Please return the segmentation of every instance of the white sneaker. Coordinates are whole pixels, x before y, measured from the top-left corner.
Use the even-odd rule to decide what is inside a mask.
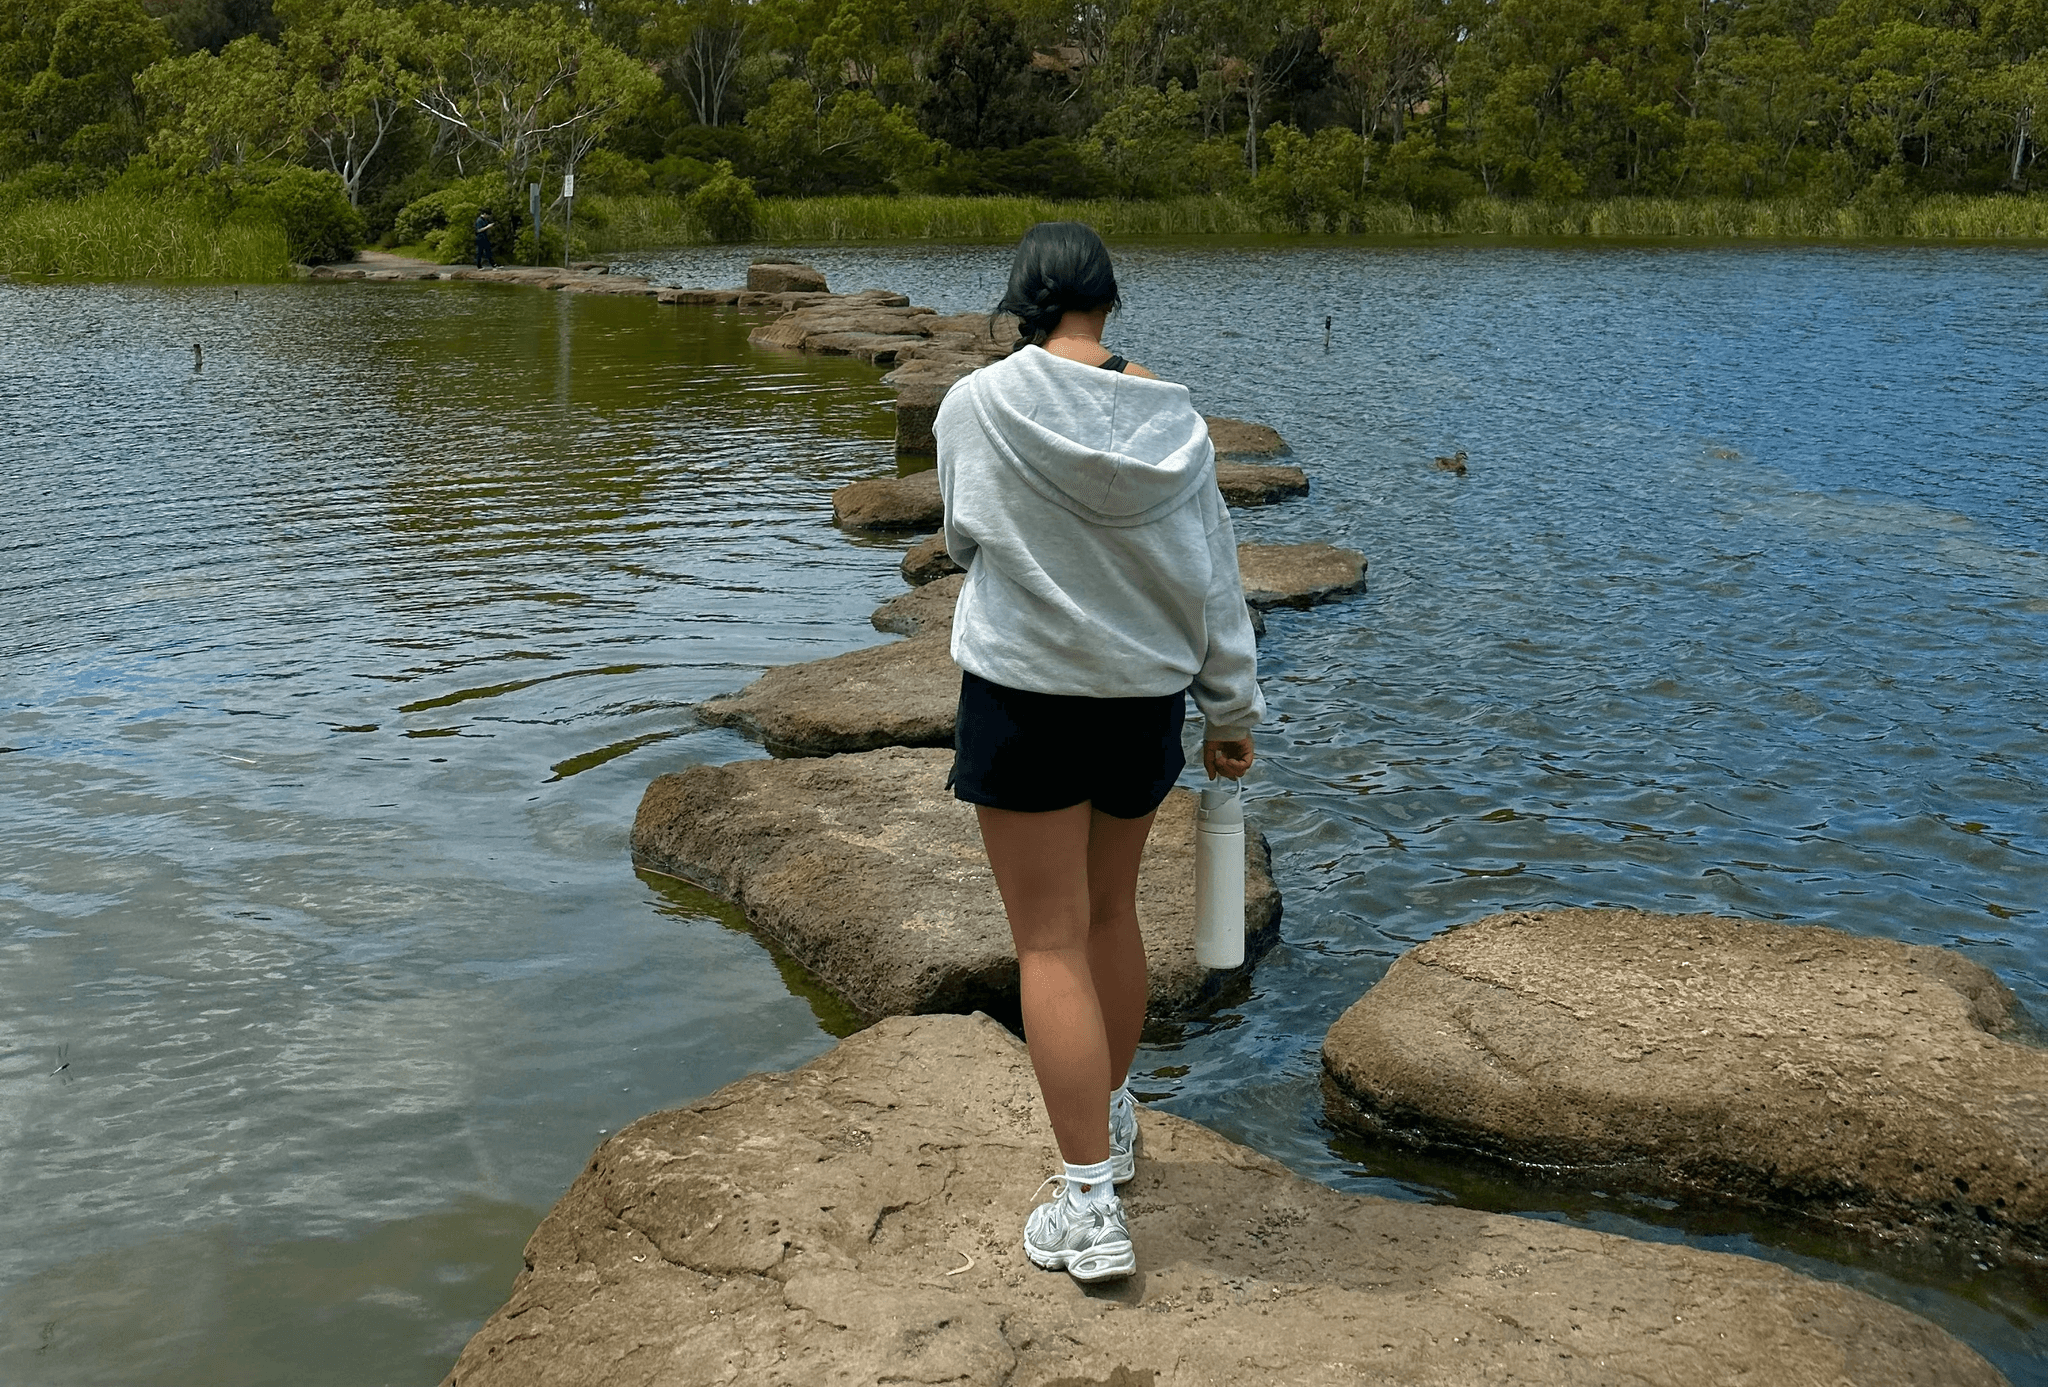
[[[1079,1207],[1065,1198],[1064,1176],[1054,1176],[1063,1188],[1051,1201],[1038,1205],[1028,1217],[1023,1242],[1026,1255],[1035,1265],[1048,1270],[1065,1270],[1078,1282],[1091,1283],[1127,1277],[1136,1271],[1136,1259],[1121,1201],[1113,1193],[1105,1200]]]
[[[1126,1090],[1120,1090],[1118,1095],[1113,1093],[1109,1113],[1110,1142],[1113,1184],[1120,1185],[1132,1180],[1135,1171],[1134,1150],[1137,1133],[1136,1103]]]

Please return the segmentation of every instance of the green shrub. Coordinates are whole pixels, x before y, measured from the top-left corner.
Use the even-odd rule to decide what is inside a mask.
[[[353,258],[354,248],[365,237],[366,229],[362,216],[348,201],[342,180],[334,173],[290,165],[273,165],[253,171],[237,191],[236,206],[258,209],[270,216],[284,231],[292,260],[309,264]]]
[[[674,196],[686,195],[708,181],[714,174],[712,165],[696,158],[671,154],[662,157],[650,166],[651,184],[656,191]]]
[[[652,185],[652,172],[648,165],[609,149],[599,148],[590,151],[576,168],[578,198],[592,194],[635,195],[648,192]]]
[[[733,242],[752,239],[757,233],[760,221],[760,205],[751,179],[736,176],[730,161],[719,160],[714,169],[713,176],[688,197],[685,205],[688,212],[714,241]]]
[[[77,199],[97,190],[106,182],[102,171],[45,162],[33,165],[12,179],[0,184],[0,212],[44,201]]]
[[[1447,215],[1464,201],[1482,192],[1479,182],[1433,139],[1418,135],[1399,142],[1380,160],[1374,176],[1377,192],[1424,212]]]
[[[508,247],[512,233],[509,222],[524,205],[523,198],[515,199],[503,178],[494,173],[468,177],[418,198],[402,207],[393,220],[392,243],[402,245],[424,244],[437,255],[444,247],[444,229],[460,232],[454,255],[440,257],[449,262],[466,258],[473,243],[473,223],[480,210],[487,205],[496,213]],[[499,239],[493,236],[494,253],[500,246]]]
[[[1364,144],[1358,133],[1346,127],[1329,127],[1308,137],[1286,124],[1276,124],[1266,131],[1269,162],[1245,192],[1248,199],[1259,211],[1297,230],[1342,231],[1354,222],[1363,165]]]
[[[541,243],[537,257],[531,228],[523,225],[514,239],[511,263],[526,265],[561,265],[564,260],[562,233],[559,225],[543,224]]]

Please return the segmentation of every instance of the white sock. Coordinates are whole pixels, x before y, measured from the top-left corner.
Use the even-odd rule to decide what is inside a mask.
[[[1127,1081],[1118,1085],[1110,1094],[1110,1102],[1113,1107],[1120,1099],[1132,1102],[1136,1101],[1129,1095]]]
[[[1084,1165],[1064,1163],[1065,1186],[1064,1196],[1075,1208],[1086,1208],[1116,1198],[1112,1181],[1112,1161],[1107,1158],[1100,1162]]]

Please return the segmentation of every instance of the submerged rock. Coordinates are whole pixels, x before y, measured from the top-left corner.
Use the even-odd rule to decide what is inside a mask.
[[[920,586],[963,571],[947,553],[943,534],[935,534],[919,542],[907,551],[900,565],[900,571],[906,582],[914,586]]]
[[[866,1017],[940,1011],[1015,1010],[1017,971],[1006,917],[983,851],[973,807],[955,800],[946,783],[953,759],[950,750],[893,748],[854,755],[702,766],[656,779],[645,793],[631,834],[635,860],[687,879],[739,905],[751,921]],[[1138,908],[1150,966],[1150,1014],[1158,1019],[1184,1015],[1250,967],[1278,937],[1280,905],[1263,836],[1247,830],[1246,965],[1235,973],[1214,973],[1197,965],[1192,951],[1194,794],[1176,788],[1159,812],[1140,874]],[[933,646],[943,655],[944,642],[917,640],[904,647]]]
[[[748,267],[746,288],[751,291],[771,293],[788,292],[828,292],[829,288],[825,275],[809,265],[796,262],[755,262]]]
[[[1239,544],[1238,555],[1246,602],[1255,609],[1282,607],[1307,608],[1363,589],[1366,583],[1367,559],[1357,551],[1321,543],[1286,545]]]
[[[738,693],[699,704],[698,718],[708,725],[734,728],[759,740],[776,756],[816,757],[888,746],[949,747],[953,744],[960,676],[945,639],[921,639],[868,647],[825,659],[773,668]]]
[[[2012,997],[1988,971],[1953,953],[1814,927],[1611,909],[1498,914],[1412,949],[1330,1029],[1323,1050],[1329,1116],[1339,1124],[1396,1140],[1474,1150],[1504,1159],[1595,1172],[1602,1185],[1702,1192],[1803,1209],[1889,1236],[1915,1225],[2042,1254],[2048,1239],[2048,1052],[2000,1037],[2012,1025]]]
[[[442,1387],[668,1387],[959,1382],[1017,1387],[1193,1387],[1204,1383],[1475,1385],[1745,1384],[1749,1387],[1995,1387],[2004,1380],[1978,1356],[1924,1319],[1841,1285],[1811,1280],[1763,1260],[1627,1239],[1553,1222],[1335,1193],[1190,1121],[1141,1108],[1138,1174],[1124,1192],[1140,1267],[1133,1279],[1092,1292],[1027,1264],[1018,1242],[1036,1177],[1058,1161],[1024,1048],[985,1016],[884,1020],[792,1073],[749,1076],[687,1107],[647,1116],[608,1140],[531,1237],[509,1298],[470,1340]]]
[[[1284,454],[1291,451],[1278,432],[1266,425],[1218,416],[1204,416],[1218,459],[1265,458]]]
[[[937,469],[926,469],[907,476],[871,479],[844,485],[833,492],[832,501],[835,524],[853,530],[929,530],[939,528],[944,517]]]

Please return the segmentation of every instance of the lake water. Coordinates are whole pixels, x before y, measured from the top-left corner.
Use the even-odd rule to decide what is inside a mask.
[[[645,781],[682,765],[762,754],[732,733],[694,728],[689,706],[777,664],[874,643],[866,613],[898,590],[901,543],[853,540],[829,525],[829,490],[891,469],[889,396],[872,367],[752,351],[743,314],[468,285],[78,286],[0,284],[0,787],[0,1379],[12,1383],[431,1383],[508,1289],[525,1236],[607,1131],[757,1070],[794,1065],[828,1047],[833,1007],[701,900],[631,871],[626,832]],[[1413,942],[1500,908],[1609,904],[1820,922],[1964,951],[2048,1014],[2048,254],[2014,250],[1276,248],[1126,248],[1116,348],[1193,387],[1203,408],[1278,426],[1315,484],[1311,500],[1237,514],[1242,539],[1350,543],[1372,558],[1367,596],[1271,620],[1261,662],[1272,711],[1252,789],[1285,897],[1284,937],[1242,1005],[1141,1056],[1135,1087],[1338,1187],[1479,1204],[1768,1257],[1912,1305],[1976,1345],[2019,1383],[2048,1383],[2048,1285],[2038,1273],[1877,1255],[1796,1225],[1502,1181],[1496,1174],[1354,1148],[1320,1127],[1316,1051],[1325,1027]],[[944,310],[986,307],[1001,286],[1002,247],[800,250],[843,288],[885,284]],[[677,283],[734,283],[747,256],[718,249],[619,260]],[[1458,447],[1471,455],[1462,480],[1428,465]]]

